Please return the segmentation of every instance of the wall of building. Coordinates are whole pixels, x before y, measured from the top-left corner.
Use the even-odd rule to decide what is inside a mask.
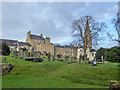
[[[39,44],[41,45],[37,45],[37,51],[41,51],[39,52],[44,53],[45,50],[47,53],[52,53],[50,54],[54,56],[54,44]]]
[[[62,54],[64,56],[76,57],[77,55],[77,49],[75,48],[71,48],[59,47],[55,47],[55,56],[57,56],[57,54]]]
[[[30,53],[32,51],[32,47],[30,46],[17,46],[17,50],[18,52],[20,48],[26,48]]]
[[[86,52],[87,56],[88,59],[89,57],[89,60],[92,60],[90,61],[94,60],[95,54],[97,52],[90,52],[90,49],[88,47],[86,51],[87,53]],[[84,51],[83,48],[78,48],[77,51],[77,56],[78,60],[79,58],[80,53],[82,55],[84,55]],[[93,56],[93,54],[94,54],[94,55]]]

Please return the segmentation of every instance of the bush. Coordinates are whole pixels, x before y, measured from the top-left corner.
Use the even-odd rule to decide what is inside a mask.
[[[1,54],[4,55],[8,56],[10,53],[10,49],[6,43],[2,43],[0,46],[1,48],[2,46],[2,50]]]
[[[60,58],[61,58],[61,54],[57,54],[57,57]]]

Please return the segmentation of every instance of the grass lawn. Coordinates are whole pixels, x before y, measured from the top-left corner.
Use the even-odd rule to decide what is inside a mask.
[[[49,62],[45,60],[44,62],[38,63],[26,61],[23,59],[16,59],[12,57],[6,56],[2,56],[7,58],[7,61],[3,62],[4,63],[9,63],[13,65],[14,65],[14,67],[12,71],[8,74],[0,77],[2,77],[2,87],[5,88],[109,88],[109,81],[112,80],[118,80],[118,66],[115,66],[119,64],[117,63],[112,63],[98,64],[97,66],[93,66],[90,64],[83,64],[85,63],[80,64],[76,63],[68,64],[63,62],[55,61],[54,62],[52,61]]]

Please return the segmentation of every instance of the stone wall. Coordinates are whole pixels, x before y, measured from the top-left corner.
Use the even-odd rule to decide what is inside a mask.
[[[55,47],[55,56],[57,56],[57,54],[62,54],[63,56],[67,56],[76,57],[77,55],[77,48],[71,48],[59,47]]]
[[[54,55],[54,44],[39,44],[41,45],[37,45],[37,51],[41,51],[39,52],[44,53],[45,50],[47,53],[51,53],[51,55]]]

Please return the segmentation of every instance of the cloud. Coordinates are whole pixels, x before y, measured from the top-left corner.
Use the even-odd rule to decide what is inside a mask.
[[[31,30],[33,34],[35,34],[39,35],[42,33],[46,38],[46,36],[51,38],[52,43],[58,43],[56,42],[63,44],[63,43],[66,44],[70,43],[72,40],[72,33],[71,35],[72,27],[72,22],[76,19],[80,18],[81,16],[88,15],[92,15],[96,19],[99,21],[105,21],[109,19],[110,21],[117,11],[117,3],[105,3],[107,2],[102,3],[96,2],[98,3],[86,2],[63,2],[24,2],[20,3],[10,2],[6,2],[8,3],[3,3],[3,8],[2,13],[3,19],[2,17],[3,34],[3,38],[13,39],[17,39],[21,41],[21,40],[25,41],[27,36],[27,32]]]

